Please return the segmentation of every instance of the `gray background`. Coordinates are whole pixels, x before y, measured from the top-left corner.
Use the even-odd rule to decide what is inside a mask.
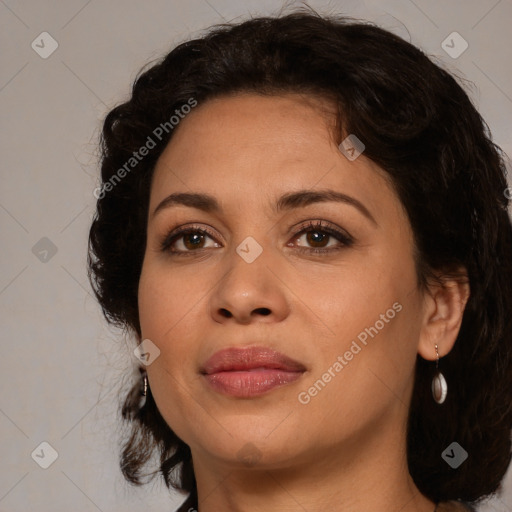
[[[85,272],[87,236],[95,201],[92,193],[98,182],[96,142],[101,119],[110,108],[126,98],[139,67],[168,51],[171,46],[217,22],[246,18],[248,14],[271,13],[280,9],[280,1],[192,0],[187,1],[83,0],[54,1],[0,0],[1,47],[0,106],[2,113],[0,215],[2,238],[0,285],[1,331],[2,340],[0,418],[0,512],[36,511],[109,511],[172,510],[184,498],[170,495],[158,482],[143,489],[131,489],[121,478],[116,457],[119,426],[116,415],[118,391],[134,363],[133,344],[121,333],[107,327],[91,294]],[[469,93],[490,126],[495,140],[510,156],[512,152],[512,68],[510,63],[512,0],[434,1],[419,0],[349,1],[310,1],[319,12],[337,12],[371,20],[415,43],[461,77],[470,80]],[[483,511],[512,511],[512,475],[509,470],[504,493],[479,509]],[[444,51],[440,43],[455,30],[470,44],[467,50],[455,60]],[[34,40],[42,46],[40,34],[46,31],[58,42],[58,49],[45,60],[30,46]],[[57,451],[58,457],[48,469],[42,469],[34,460],[49,462],[49,449],[33,451],[45,440]]]

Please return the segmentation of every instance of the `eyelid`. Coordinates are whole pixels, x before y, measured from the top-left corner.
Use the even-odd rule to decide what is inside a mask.
[[[294,232],[296,235],[301,234],[305,231],[310,230],[316,229],[320,231],[332,232],[337,235],[342,236],[348,239],[354,239],[347,231],[340,227],[328,221],[321,219],[316,220],[311,220],[303,221],[291,227],[289,231],[290,234],[287,236],[291,236]]]

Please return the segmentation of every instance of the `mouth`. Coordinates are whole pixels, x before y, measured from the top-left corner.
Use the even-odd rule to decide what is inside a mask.
[[[225,395],[241,398],[248,398],[258,396],[295,381],[301,377],[306,370],[302,364],[280,353],[268,348],[260,347],[252,347],[248,348],[230,348],[222,350],[216,353],[205,363],[200,372],[204,377],[209,386],[214,390]]]

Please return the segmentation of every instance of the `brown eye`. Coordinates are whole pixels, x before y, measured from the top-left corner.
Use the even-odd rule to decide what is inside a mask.
[[[161,245],[162,252],[164,251],[176,254],[184,254],[193,252],[197,252],[208,247],[204,246],[208,238],[212,239],[214,235],[204,228],[187,227],[173,232],[166,236]],[[221,247],[216,241],[212,247]]]
[[[300,247],[299,250],[302,251],[314,253],[326,253],[341,249],[353,245],[353,239],[347,234],[334,228],[323,225],[321,220],[316,222],[311,222],[304,227],[300,232],[295,235],[294,239],[298,241],[305,236],[305,242],[312,247]],[[332,247],[329,246],[330,239],[335,239]]]
[[[189,233],[182,235],[182,237],[184,246],[188,249],[193,250],[197,248],[202,248],[204,241],[204,235],[196,233]]]
[[[329,238],[332,238],[332,235],[324,233],[318,230],[313,231],[306,232],[306,238],[307,242],[315,247],[325,247],[327,241],[328,243]],[[314,245],[319,244],[321,245]]]

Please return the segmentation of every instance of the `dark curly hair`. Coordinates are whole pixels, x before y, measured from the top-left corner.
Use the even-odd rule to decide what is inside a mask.
[[[366,144],[365,156],[387,172],[408,215],[414,235],[418,286],[425,287],[436,275],[457,275],[457,269],[466,269],[471,291],[456,344],[441,362],[451,390],[442,406],[435,404],[429,391],[434,369],[432,364],[418,356],[409,416],[407,441],[409,470],[420,492],[435,502],[454,499],[474,502],[498,490],[511,458],[512,390],[512,227],[508,212],[507,185],[503,151],[491,141],[491,132],[456,79],[416,47],[393,34],[370,23],[340,16],[321,16],[313,11],[300,10],[274,17],[260,17],[236,24],[215,25],[205,36],[180,44],[160,61],[140,73],[134,82],[130,99],[107,113],[102,132],[101,188],[89,238],[89,277],[107,320],[140,336],[137,293],[145,246],[150,186],[155,163],[174,132],[167,121],[192,99],[201,104],[213,98],[243,92],[269,95],[299,93],[326,99],[336,105],[339,135],[353,133]],[[189,493],[180,510],[197,505],[197,492],[190,449],[165,423],[149,390],[144,407],[139,405],[140,382],[138,378],[123,404],[121,412],[131,430],[122,447],[121,466],[124,476],[135,485],[143,483],[143,469],[157,452],[160,468],[145,475],[162,474],[167,486]],[[455,440],[470,454],[466,462],[455,471],[441,459],[442,451]],[[155,145],[127,171],[125,165],[150,138]],[[155,128],[167,122],[167,129],[155,138]]]

